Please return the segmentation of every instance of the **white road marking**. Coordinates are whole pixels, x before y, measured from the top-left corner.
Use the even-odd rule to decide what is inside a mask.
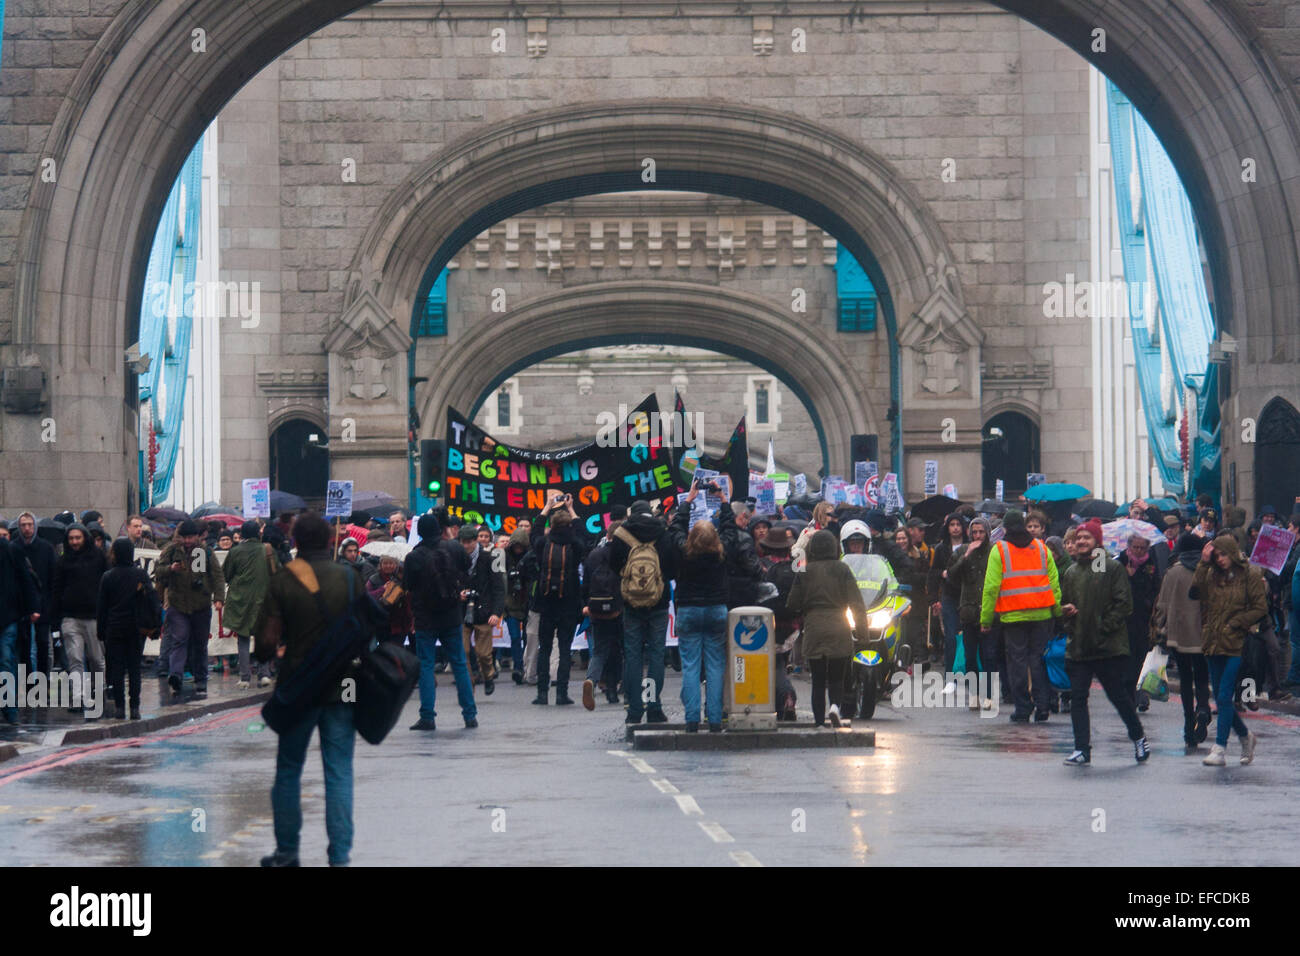
[[[655,769],[642,759],[635,757],[631,757],[627,759],[631,766],[639,772],[645,774],[651,774],[656,773]]]
[[[678,794],[674,797],[679,807],[685,815],[697,815],[702,816],[703,812],[696,801],[692,796],[684,794]]]
[[[614,750],[608,750],[607,754],[619,757],[630,757],[631,755],[628,751]]]
[[[663,778],[652,779],[651,782],[661,793],[672,794],[676,794],[680,792],[671,782]]]
[[[715,822],[699,821],[698,825],[715,843],[730,843],[734,842],[734,838],[719,824]]]
[[[730,855],[733,861],[742,867],[761,867],[764,865],[748,851],[732,851]]]

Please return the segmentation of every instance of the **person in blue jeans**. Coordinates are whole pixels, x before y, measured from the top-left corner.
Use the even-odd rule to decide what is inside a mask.
[[[670,583],[675,575],[676,551],[668,538],[665,521],[654,515],[648,502],[639,499],[630,506],[627,520],[619,527],[610,543],[610,568],[621,576],[624,604],[623,635],[624,669],[624,691],[627,702],[626,724],[639,724],[644,715],[648,723],[667,722],[667,717],[662,708],[669,603],[672,598]],[[628,560],[634,547],[651,543],[654,547],[662,586],[656,599],[643,605],[628,600],[629,582]],[[644,682],[648,660],[649,683]]]
[[[1267,616],[1267,586],[1260,571],[1249,564],[1232,535],[1223,534],[1204,545],[1188,596],[1201,602],[1202,644],[1218,709],[1216,741],[1203,763],[1208,766],[1225,766],[1226,746],[1231,732],[1236,732],[1241,742],[1241,765],[1253,762],[1257,741],[1235,710],[1234,699],[1241,662],[1241,654],[1247,632]]]
[[[0,674],[9,674],[16,692],[21,690],[18,685],[16,669],[19,655],[19,631],[27,639],[30,628],[25,618],[30,612],[32,621],[40,623],[41,596],[26,556],[20,545],[7,539],[0,539]],[[3,708],[3,719],[10,724],[18,723],[18,706]]]
[[[275,852],[261,859],[262,866],[298,866],[301,824],[301,777],[313,729],[319,728],[324,772],[329,865],[348,865],[353,839],[353,752],[355,739],[353,704],[344,701],[342,680],[320,689],[318,696],[291,727],[280,733],[271,798],[276,842]],[[351,596],[362,592],[365,584],[351,567],[333,561],[330,552],[330,525],[318,515],[309,512],[298,517],[293,529],[299,555],[270,579],[265,607],[265,625],[257,632],[256,659],[268,662],[283,647],[277,679],[286,681],[303,663],[313,646],[324,636],[335,619],[346,612]]]
[[[711,732],[722,731],[723,687],[726,651],[727,595],[727,558],[722,540],[711,520],[700,520],[690,526],[691,507],[699,491],[698,484],[693,484],[691,491],[681,500],[668,530],[669,538],[677,552],[677,578],[674,598],[676,605],[676,628],[682,664],[681,698],[685,709],[686,732],[698,733],[701,707],[700,686],[702,662],[707,695],[706,714]],[[730,519],[731,513],[725,490],[721,490],[720,521]]]
[[[405,559],[403,577],[411,600],[416,650],[420,663],[419,693],[420,697],[419,720],[409,728],[414,731],[436,731],[436,670],[439,648],[451,665],[466,729],[477,727],[477,711],[462,638],[463,616],[461,596],[468,581],[469,559],[465,549],[453,540],[445,538],[438,517],[426,513],[416,521],[419,541]]]

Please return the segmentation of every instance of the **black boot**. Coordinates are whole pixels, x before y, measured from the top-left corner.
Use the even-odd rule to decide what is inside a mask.
[[[556,684],[556,696],[555,705],[570,705],[575,702],[568,696],[567,689],[567,685],[561,684]]]

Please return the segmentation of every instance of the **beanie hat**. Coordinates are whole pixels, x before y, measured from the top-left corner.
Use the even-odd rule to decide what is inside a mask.
[[[648,515],[652,513],[652,509],[649,503],[643,500],[637,500],[632,503],[629,510],[629,514],[633,515],[644,514]]]
[[[1104,535],[1102,523],[1098,518],[1094,517],[1083,523],[1079,528],[1093,537],[1096,546],[1101,546]]]
[[[1204,542],[1202,538],[1189,532],[1184,532],[1178,537],[1174,550],[1174,554],[1179,555],[1190,552],[1198,552],[1204,547]]]
[[[436,516],[432,514],[425,514],[420,516],[417,522],[417,529],[421,542],[428,541],[434,541],[441,538],[442,531],[441,526]]]
[[[198,523],[191,519],[186,519],[180,523],[176,532],[180,537],[195,536],[201,534],[201,529]]]
[[[1020,530],[1025,530],[1026,526],[1024,513],[1016,509],[1012,509],[1007,511],[1003,518],[1002,525],[1008,533]]]
[[[463,541],[476,540],[477,536],[477,530],[473,525],[465,524],[460,529],[458,533],[458,540]]]

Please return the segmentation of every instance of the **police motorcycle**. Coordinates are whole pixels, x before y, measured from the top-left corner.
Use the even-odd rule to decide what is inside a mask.
[[[853,656],[845,696],[845,716],[869,719],[873,716],[877,701],[889,693],[891,676],[897,671],[905,671],[911,663],[911,648],[902,639],[901,618],[909,612],[912,602],[904,595],[888,561],[880,554],[871,553],[871,532],[864,521],[852,520],[845,523],[841,531],[842,560],[852,571],[862,593],[863,602],[867,609],[867,621],[854,621],[851,609],[845,609],[855,636],[855,645],[864,645]]]

